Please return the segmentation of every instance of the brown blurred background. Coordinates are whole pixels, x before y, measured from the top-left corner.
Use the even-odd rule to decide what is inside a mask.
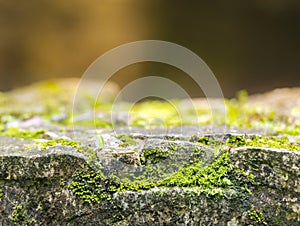
[[[177,43],[188,48],[196,53],[205,61],[215,74],[226,96],[231,98],[239,89],[246,89],[251,93],[265,91],[278,87],[295,86],[300,86],[300,0],[295,0],[203,1],[113,0],[89,1],[77,0],[70,1],[62,0],[52,0],[10,1],[0,0],[0,90],[5,91],[40,80],[59,77],[80,77],[91,63],[99,56],[114,47],[129,42],[146,39],[158,39]],[[189,77],[179,70],[167,65],[156,63],[142,63],[126,67],[111,78],[122,86],[140,76],[155,75],[164,76],[177,82],[189,91],[192,96],[198,96],[202,94],[197,86]]]

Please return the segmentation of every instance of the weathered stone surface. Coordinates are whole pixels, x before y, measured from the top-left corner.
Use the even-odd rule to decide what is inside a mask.
[[[70,151],[56,150],[50,151],[33,153],[26,155],[22,155],[22,153],[2,154],[0,160],[1,164],[0,185],[1,199],[0,197],[1,209],[1,225],[32,225],[36,224],[39,225],[52,224],[52,222],[66,222],[64,211],[74,210],[74,198],[68,189],[64,189],[61,185],[61,180],[70,178],[75,171],[81,166],[86,165],[85,158],[79,153],[71,153]]]
[[[254,204],[255,208],[260,209],[264,214],[264,216],[269,225],[278,225],[282,224],[297,225],[300,221],[300,172],[300,152],[290,152],[292,151],[266,148],[250,148],[245,147],[232,150],[231,154],[234,164],[247,172],[252,172],[259,184],[252,189],[252,194],[250,197],[250,202]]]
[[[248,102],[240,97],[227,104],[230,114],[224,125],[211,125],[209,119],[205,125],[189,124],[177,124],[177,119],[170,113],[168,117],[161,117],[167,122],[176,122],[166,127],[157,124],[160,112],[153,116],[151,125],[138,115],[139,109],[132,114],[131,126],[110,128],[106,105],[99,105],[97,109],[96,125],[90,122],[95,120],[89,109],[76,117],[78,121],[70,124],[67,99],[58,105],[65,105],[55,110],[57,102],[51,99],[51,112],[47,112],[46,105],[40,105],[40,97],[37,104],[42,110],[35,111],[34,104],[23,110],[24,104],[13,102],[9,107],[9,98],[17,100],[16,93],[22,96],[22,90],[11,95],[3,94],[0,98],[1,112],[0,133],[0,225],[300,225],[300,165],[299,126],[294,108],[280,112],[280,116],[271,114],[269,109],[262,111],[257,105],[259,98],[250,97]],[[208,119],[207,107],[203,101],[195,100],[198,105],[198,110]],[[152,105],[143,105],[142,110],[154,107],[162,108],[164,104],[156,103]],[[237,128],[238,124],[249,128]],[[184,100],[177,105],[185,106]],[[51,97],[59,97],[58,93]]]
[[[263,225],[265,221],[269,225],[282,225],[282,222],[291,225],[298,225],[300,218],[299,206],[300,202],[299,197],[300,189],[299,164],[300,156],[299,152],[273,149],[247,147],[230,149],[232,164],[245,171],[247,175],[254,174],[256,183],[249,186],[250,193],[239,194],[238,190],[219,187],[226,195],[214,194],[197,187],[156,187],[139,191],[128,191],[113,192],[111,201],[105,200],[101,203],[88,203],[74,194],[68,185],[72,179],[73,174],[84,168],[87,172],[93,170],[92,166],[86,163],[87,157],[71,149],[64,147],[50,147],[49,150],[27,152],[21,149],[8,153],[1,150],[0,178],[1,184],[1,221],[3,225],[21,224],[36,225],[54,224],[67,225],[179,225],[242,225],[246,224]],[[137,147],[141,147],[139,153],[143,153],[145,150],[163,148],[167,150],[170,143],[177,148],[174,155],[177,160],[180,155],[182,161],[174,161],[182,166],[191,161],[193,147],[197,146],[203,150],[203,154],[194,157],[211,160],[205,164],[212,164],[212,149],[204,147],[198,144],[180,139],[173,141],[136,135]],[[107,169],[123,169],[132,170],[138,168],[128,166],[128,162],[120,161],[120,156],[124,155],[124,148],[118,148],[120,142],[108,142],[108,146],[101,150],[98,161]],[[155,164],[159,167],[167,166],[164,171],[172,164],[172,157],[169,161],[163,160]],[[109,155],[109,150],[113,151],[116,155]],[[180,154],[181,150],[186,151],[185,155]],[[112,140],[117,138],[110,137],[106,140]],[[127,173],[118,176],[126,177]],[[142,148],[139,142],[144,142]],[[106,154],[110,156],[108,162]],[[171,168],[176,172],[178,168]],[[220,134],[218,139],[222,140]]]

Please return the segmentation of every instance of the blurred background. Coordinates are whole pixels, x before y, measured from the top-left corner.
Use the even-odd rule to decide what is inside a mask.
[[[190,49],[203,59],[215,74],[226,97],[233,97],[238,90],[245,89],[250,93],[266,91],[278,87],[300,86],[300,0],[202,1],[165,1],[153,0],[149,1],[131,0],[90,0],[86,1],[80,0],[67,1],[63,0],[52,0],[10,1],[0,0],[0,91],[5,91],[40,80],[62,77],[81,77],[89,65],[98,57],[107,51],[124,43],[146,39],[157,39],[176,43]],[[123,86],[140,76],[156,75],[166,77],[178,83],[194,97],[201,96],[202,92],[192,80],[180,70],[164,64],[147,62],[131,65],[121,70],[113,76],[112,80]]]

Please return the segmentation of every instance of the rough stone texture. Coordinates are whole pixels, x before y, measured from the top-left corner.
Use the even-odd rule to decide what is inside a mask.
[[[257,128],[239,129],[229,126],[218,127],[210,125],[200,126],[192,125],[150,129],[134,127],[119,127],[114,130],[80,125],[56,124],[66,117],[64,112],[70,105],[65,104],[66,99],[58,105],[63,107],[56,111],[56,101],[51,99],[50,114],[47,109],[48,105],[39,98],[37,104],[16,103],[24,91],[29,95],[34,86],[24,90],[0,95],[1,117],[0,131],[4,133],[0,138],[0,225],[229,225],[300,225],[300,151],[295,151],[261,147],[230,147],[226,145],[226,139],[231,136],[256,135],[273,135],[273,130]],[[254,176],[254,183],[237,184],[203,189],[198,186],[158,186],[157,182],[201,160],[202,165],[200,170],[213,165],[217,153],[224,148],[229,154],[232,166],[241,171],[247,176]],[[96,182],[108,187],[109,178],[113,175],[118,177],[132,180],[138,175],[146,181],[156,186],[138,189],[127,188],[119,191],[113,191],[99,202],[88,202],[74,192],[70,186],[78,172],[92,173],[100,168],[105,177]],[[47,131],[42,137],[26,139],[5,135],[5,131],[13,127],[29,130],[43,129]],[[191,137],[195,136],[206,136],[221,141],[220,147],[204,145]],[[73,146],[59,143],[43,148],[43,143],[57,140],[57,138],[76,143]],[[127,134],[134,142],[128,143],[116,135]],[[288,137],[299,146],[299,135]],[[252,97],[248,104],[255,104],[262,98]],[[90,119],[91,114],[89,113],[78,116]],[[57,90],[51,97],[55,99],[60,96]],[[299,115],[294,108],[294,123]],[[105,143],[101,145],[100,134]],[[23,108],[26,104],[30,105],[29,109]],[[205,109],[201,104],[199,100],[194,100]],[[14,100],[10,106],[8,100]],[[184,101],[178,104],[184,106]],[[85,180],[87,186],[91,183]],[[293,109],[289,109],[288,116]]]
[[[279,225],[283,224],[292,225],[299,225],[300,219],[300,162],[300,153],[283,150],[263,148],[249,148],[245,147],[232,150],[231,155],[234,163],[239,167],[254,174],[259,185],[252,189],[252,194],[250,197],[250,202],[254,204],[256,208],[257,208],[264,212],[265,218],[269,225]]]
[[[262,214],[261,219],[269,225],[299,225],[300,219],[300,172],[299,168],[300,152],[272,149],[247,147],[230,149],[232,163],[242,169],[248,174],[253,172],[257,185],[250,187],[251,195],[238,195],[235,190],[224,190],[226,196],[210,195],[205,191],[201,191],[197,187],[185,188],[163,188],[159,187],[139,192],[135,191],[127,191],[114,193],[112,202],[105,201],[100,204],[90,204],[75,196],[67,186],[74,173],[83,167],[87,169],[93,169],[86,163],[87,158],[81,154],[63,147],[54,147],[46,151],[33,151],[29,153],[23,150],[7,153],[2,150],[0,161],[0,182],[1,196],[0,201],[1,221],[2,225],[14,225],[13,214],[19,204],[23,206],[17,213],[22,216],[16,224],[41,225],[182,225],[263,225],[261,221],[251,219],[251,210]],[[190,150],[194,144],[183,140],[173,141],[143,137],[144,145],[141,150],[145,150],[151,147],[162,147],[169,142],[175,142],[178,147],[184,146],[186,151]],[[111,142],[100,155],[99,162],[114,146],[117,153],[118,142]],[[119,163],[114,167],[127,165],[115,157],[116,161],[103,161],[108,168],[113,164]],[[204,158],[209,159],[212,157],[206,154]],[[120,155],[125,154],[119,149]],[[190,159],[182,158],[188,162]],[[174,171],[179,170],[173,167]],[[209,149],[205,149],[209,154]]]
[[[80,205],[76,205],[75,198],[69,190],[60,185],[61,179],[68,179],[80,166],[86,164],[83,158],[67,152],[53,151],[49,153],[35,154],[28,156],[1,155],[1,174],[0,182],[1,196],[0,200],[1,208],[1,225],[12,225],[16,224],[33,225],[50,225],[56,223],[60,224],[67,221],[69,215],[73,216],[77,211],[80,212]],[[20,221],[13,221],[13,215],[14,211],[19,204],[23,207],[18,212]]]

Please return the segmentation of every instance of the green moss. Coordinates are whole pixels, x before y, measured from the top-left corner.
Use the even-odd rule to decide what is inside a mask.
[[[113,219],[116,223],[117,222],[124,220],[125,216],[119,213],[115,215],[114,214]]]
[[[247,194],[251,193],[248,187],[255,184],[254,176],[251,174],[247,175],[241,170],[235,167],[230,163],[229,152],[223,151],[215,160],[212,164],[207,166],[203,167],[200,161],[190,165],[184,167],[180,170],[169,177],[159,182],[159,186],[168,187],[195,187],[206,192],[207,194],[212,195],[225,195],[225,191],[232,189],[241,194],[246,192]]]
[[[153,164],[155,164],[159,162],[160,160],[165,159],[171,155],[172,155],[174,151],[170,149],[166,148],[162,148],[158,149],[150,149],[144,150],[143,157],[143,159],[142,164],[146,164],[147,162]]]
[[[274,127],[274,131],[279,134],[286,134],[294,136],[296,136],[300,135],[300,125],[288,125],[282,124]]]
[[[252,147],[256,147],[275,148],[288,150],[293,151],[300,151],[300,147],[299,143],[295,142],[294,143],[289,141],[288,137],[284,136],[279,137],[269,136],[242,135],[239,135],[235,136],[231,135],[224,138],[216,138],[212,136],[193,136],[190,140],[190,141],[195,142],[197,142],[210,147],[218,147],[222,145],[224,147],[247,147],[245,146]]]
[[[83,169],[83,170],[76,172],[72,177],[72,181],[68,184],[68,188],[79,198],[83,200],[88,203],[96,203],[111,202],[113,194],[117,192],[121,192],[130,190],[135,191],[147,190],[155,186],[154,184],[148,181],[144,180],[134,181],[134,182],[128,179],[124,178],[122,180],[114,176],[106,177],[101,170],[96,171],[94,170],[87,171]]]
[[[28,139],[37,139],[42,137],[42,135],[47,131],[43,130],[36,130],[34,131],[24,130],[16,128],[8,128],[6,131],[0,132],[0,136],[7,136],[19,138]]]
[[[133,119],[132,126],[145,127],[155,127],[168,126],[166,127],[173,126],[179,126],[183,124],[183,120],[180,115],[177,111],[176,101],[169,102],[161,100],[148,100],[135,104],[131,110],[130,114]]]
[[[161,186],[174,187],[199,187],[205,189],[211,189],[215,187],[219,187],[225,185],[231,185],[232,183],[228,178],[228,172],[232,170],[232,166],[229,163],[229,154],[225,153],[219,157],[216,161],[209,166],[203,168],[200,161],[188,166],[184,167],[178,172],[177,172],[168,178],[165,179],[159,183]]]
[[[219,114],[212,116],[209,107],[201,105],[195,109],[187,109],[183,112],[177,112],[178,103],[176,101],[171,103],[160,101],[146,101],[136,104],[131,110],[131,115],[133,119],[132,126],[137,126],[146,128],[159,127],[163,126],[167,127],[196,124],[196,121],[189,121],[191,116],[195,116],[196,111],[198,114],[198,123],[201,125],[209,125],[214,121],[218,121],[218,125],[223,125],[225,124],[231,127],[248,128],[257,128],[280,134],[300,135],[300,125],[290,118],[290,116],[278,114],[274,109],[269,109],[255,106],[255,105],[248,102],[248,95],[246,91],[243,90],[238,92],[235,98],[231,99],[226,99],[224,100],[227,111],[227,115]]]
[[[115,137],[121,141],[123,142],[120,145],[119,143],[119,147],[126,147],[134,145],[136,145],[138,142],[134,140],[132,136],[123,134],[124,135],[119,135]]]
[[[74,122],[70,119],[64,122],[64,124],[70,125],[83,126],[89,127],[106,128],[112,128],[112,124],[105,121],[97,118],[98,119],[94,119],[78,121]]]
[[[73,141],[75,140],[70,140],[59,138],[59,139],[44,141],[46,142],[39,142],[35,143],[41,146],[41,150],[45,150],[49,147],[60,145],[65,146],[69,146],[73,148],[79,149],[81,147],[81,143],[79,142]]]
[[[201,190],[208,195],[216,195],[227,196],[227,191],[234,191],[235,194],[248,197],[252,189],[256,184],[254,175],[232,165],[230,159],[230,153],[227,151],[229,147],[254,146],[280,148],[291,150],[299,150],[300,148],[297,144],[290,143],[287,137],[274,137],[241,135],[237,136],[226,135],[222,137],[204,136],[194,136],[191,141],[214,147],[221,147],[219,153],[211,164],[205,165],[197,158],[180,166],[176,172],[160,172],[163,168],[154,168],[161,159],[170,159],[172,155],[181,148],[173,144],[165,146],[163,145],[157,149],[151,148],[144,150],[140,157],[144,174],[137,176],[118,178],[112,175],[106,177],[100,170],[96,172],[84,173],[80,172],[73,177],[73,181],[69,184],[69,188],[78,196],[87,202],[95,202],[99,203],[110,200],[115,192],[128,191],[138,191],[147,190],[156,187],[182,187],[180,188],[191,187]]]
[[[29,218],[28,213],[27,215],[27,210],[23,208],[24,207],[20,204],[16,206],[15,207],[11,215],[11,219],[12,219],[14,225],[20,225],[25,226],[34,224],[37,221],[33,218]]]
[[[215,137],[209,136],[199,136],[195,135],[190,138],[191,143],[192,142],[196,142],[201,144],[204,145],[212,147],[217,147],[225,143],[222,140],[214,138]]]
[[[237,146],[235,147],[245,146],[246,144],[246,139],[242,136],[230,136],[226,141],[226,145],[229,146]]]
[[[228,152],[223,151],[215,160],[211,165],[203,166],[200,161],[182,166],[178,171],[172,174],[167,174],[164,178],[156,180],[149,179],[144,176],[140,176],[133,179],[125,178],[119,178],[113,175],[104,175],[102,171],[86,170],[79,171],[73,175],[72,180],[68,185],[68,188],[79,198],[88,203],[94,203],[113,202],[112,198],[114,193],[128,191],[137,191],[148,190],[155,187],[182,187],[192,187],[200,190],[207,195],[217,195],[226,196],[229,189],[234,190],[236,194],[246,195],[251,193],[249,187],[255,184],[255,177],[251,174],[247,174],[243,171],[235,167],[231,164]]]
[[[15,223],[16,222],[20,221],[21,216],[20,213],[22,211],[23,207],[22,205],[17,205],[17,207],[16,205],[12,214],[12,219]]]
[[[148,180],[144,179],[140,179],[133,181],[129,180],[126,178],[124,179],[122,179],[120,185],[118,189],[118,192],[126,191],[130,190],[131,191],[137,191],[139,192],[143,190],[148,190],[156,186],[157,186],[157,184]]]
[[[181,146],[179,146],[172,142],[167,142],[169,143],[164,144],[159,147],[155,147],[155,148],[150,147],[146,149],[143,149],[143,151],[140,156],[141,161],[142,165],[148,165],[155,164],[163,160],[172,158],[172,156],[175,152],[180,150],[184,150],[185,148]],[[193,154],[199,154],[199,150],[200,149],[192,147]]]
[[[248,92],[245,90],[241,90],[236,93],[236,98],[238,103],[246,103],[248,99]]]
[[[293,121],[287,116],[280,115],[273,111],[267,110],[258,109],[257,107],[249,105],[247,102],[248,97],[246,91],[242,91],[237,94],[237,97],[231,100],[225,99],[225,103],[227,110],[227,118],[223,121],[229,126],[233,126],[243,128],[257,128],[266,129],[274,132],[280,134],[296,135],[300,135],[300,126]]]
[[[112,128],[112,124],[103,120],[99,118],[93,118],[82,120],[77,121],[73,121],[72,115],[73,114],[69,113],[67,118],[63,120],[56,122],[55,124],[61,125],[76,126],[90,127],[105,128]],[[45,117],[49,120],[51,119],[53,114],[49,114],[49,115]],[[102,109],[101,109],[102,111],[104,110]]]
[[[83,170],[74,174],[72,178],[72,182],[70,182],[68,186],[76,196],[88,203],[101,203],[104,201],[110,201],[112,197],[112,194],[118,190],[119,184],[112,179],[105,177],[101,171],[94,171],[92,170],[88,173]]]
[[[83,154],[87,157],[88,157],[88,161],[86,162],[90,163],[97,160],[97,155],[95,151],[91,147],[85,146],[84,146],[79,142],[73,140],[69,140],[60,138],[59,139],[44,141],[46,142],[36,142],[35,144],[42,148],[40,149],[42,150],[46,150],[50,147],[56,146],[58,145],[67,146],[76,149],[76,151]]]
[[[247,117],[244,117],[242,113],[241,114],[241,109],[238,103],[237,103],[233,100],[225,100],[226,108],[227,106],[227,111],[226,124],[230,126],[234,126],[239,127],[245,126],[249,127],[249,125]]]
[[[254,222],[255,224],[259,223],[257,224],[263,225],[267,225],[269,224],[265,221],[264,217],[265,218],[263,213],[254,209],[255,208],[251,208],[248,212],[248,214],[250,221]],[[251,223],[250,225],[252,225]]]
[[[66,184],[66,180],[62,178],[60,180],[60,186],[64,187]]]
[[[80,148],[76,150],[79,152],[83,154],[88,157],[87,163],[89,164],[98,160],[98,157],[96,152],[93,148],[87,147],[82,147],[84,146],[80,147]]]
[[[241,136],[235,137],[230,138],[227,140],[227,144],[230,145],[239,147],[240,146],[264,147],[271,148],[275,148],[288,150],[293,151],[300,151],[300,147],[299,144],[295,143],[291,143],[288,138],[289,137],[284,136],[282,137],[262,136],[251,136],[251,137],[244,135],[246,136]]]

